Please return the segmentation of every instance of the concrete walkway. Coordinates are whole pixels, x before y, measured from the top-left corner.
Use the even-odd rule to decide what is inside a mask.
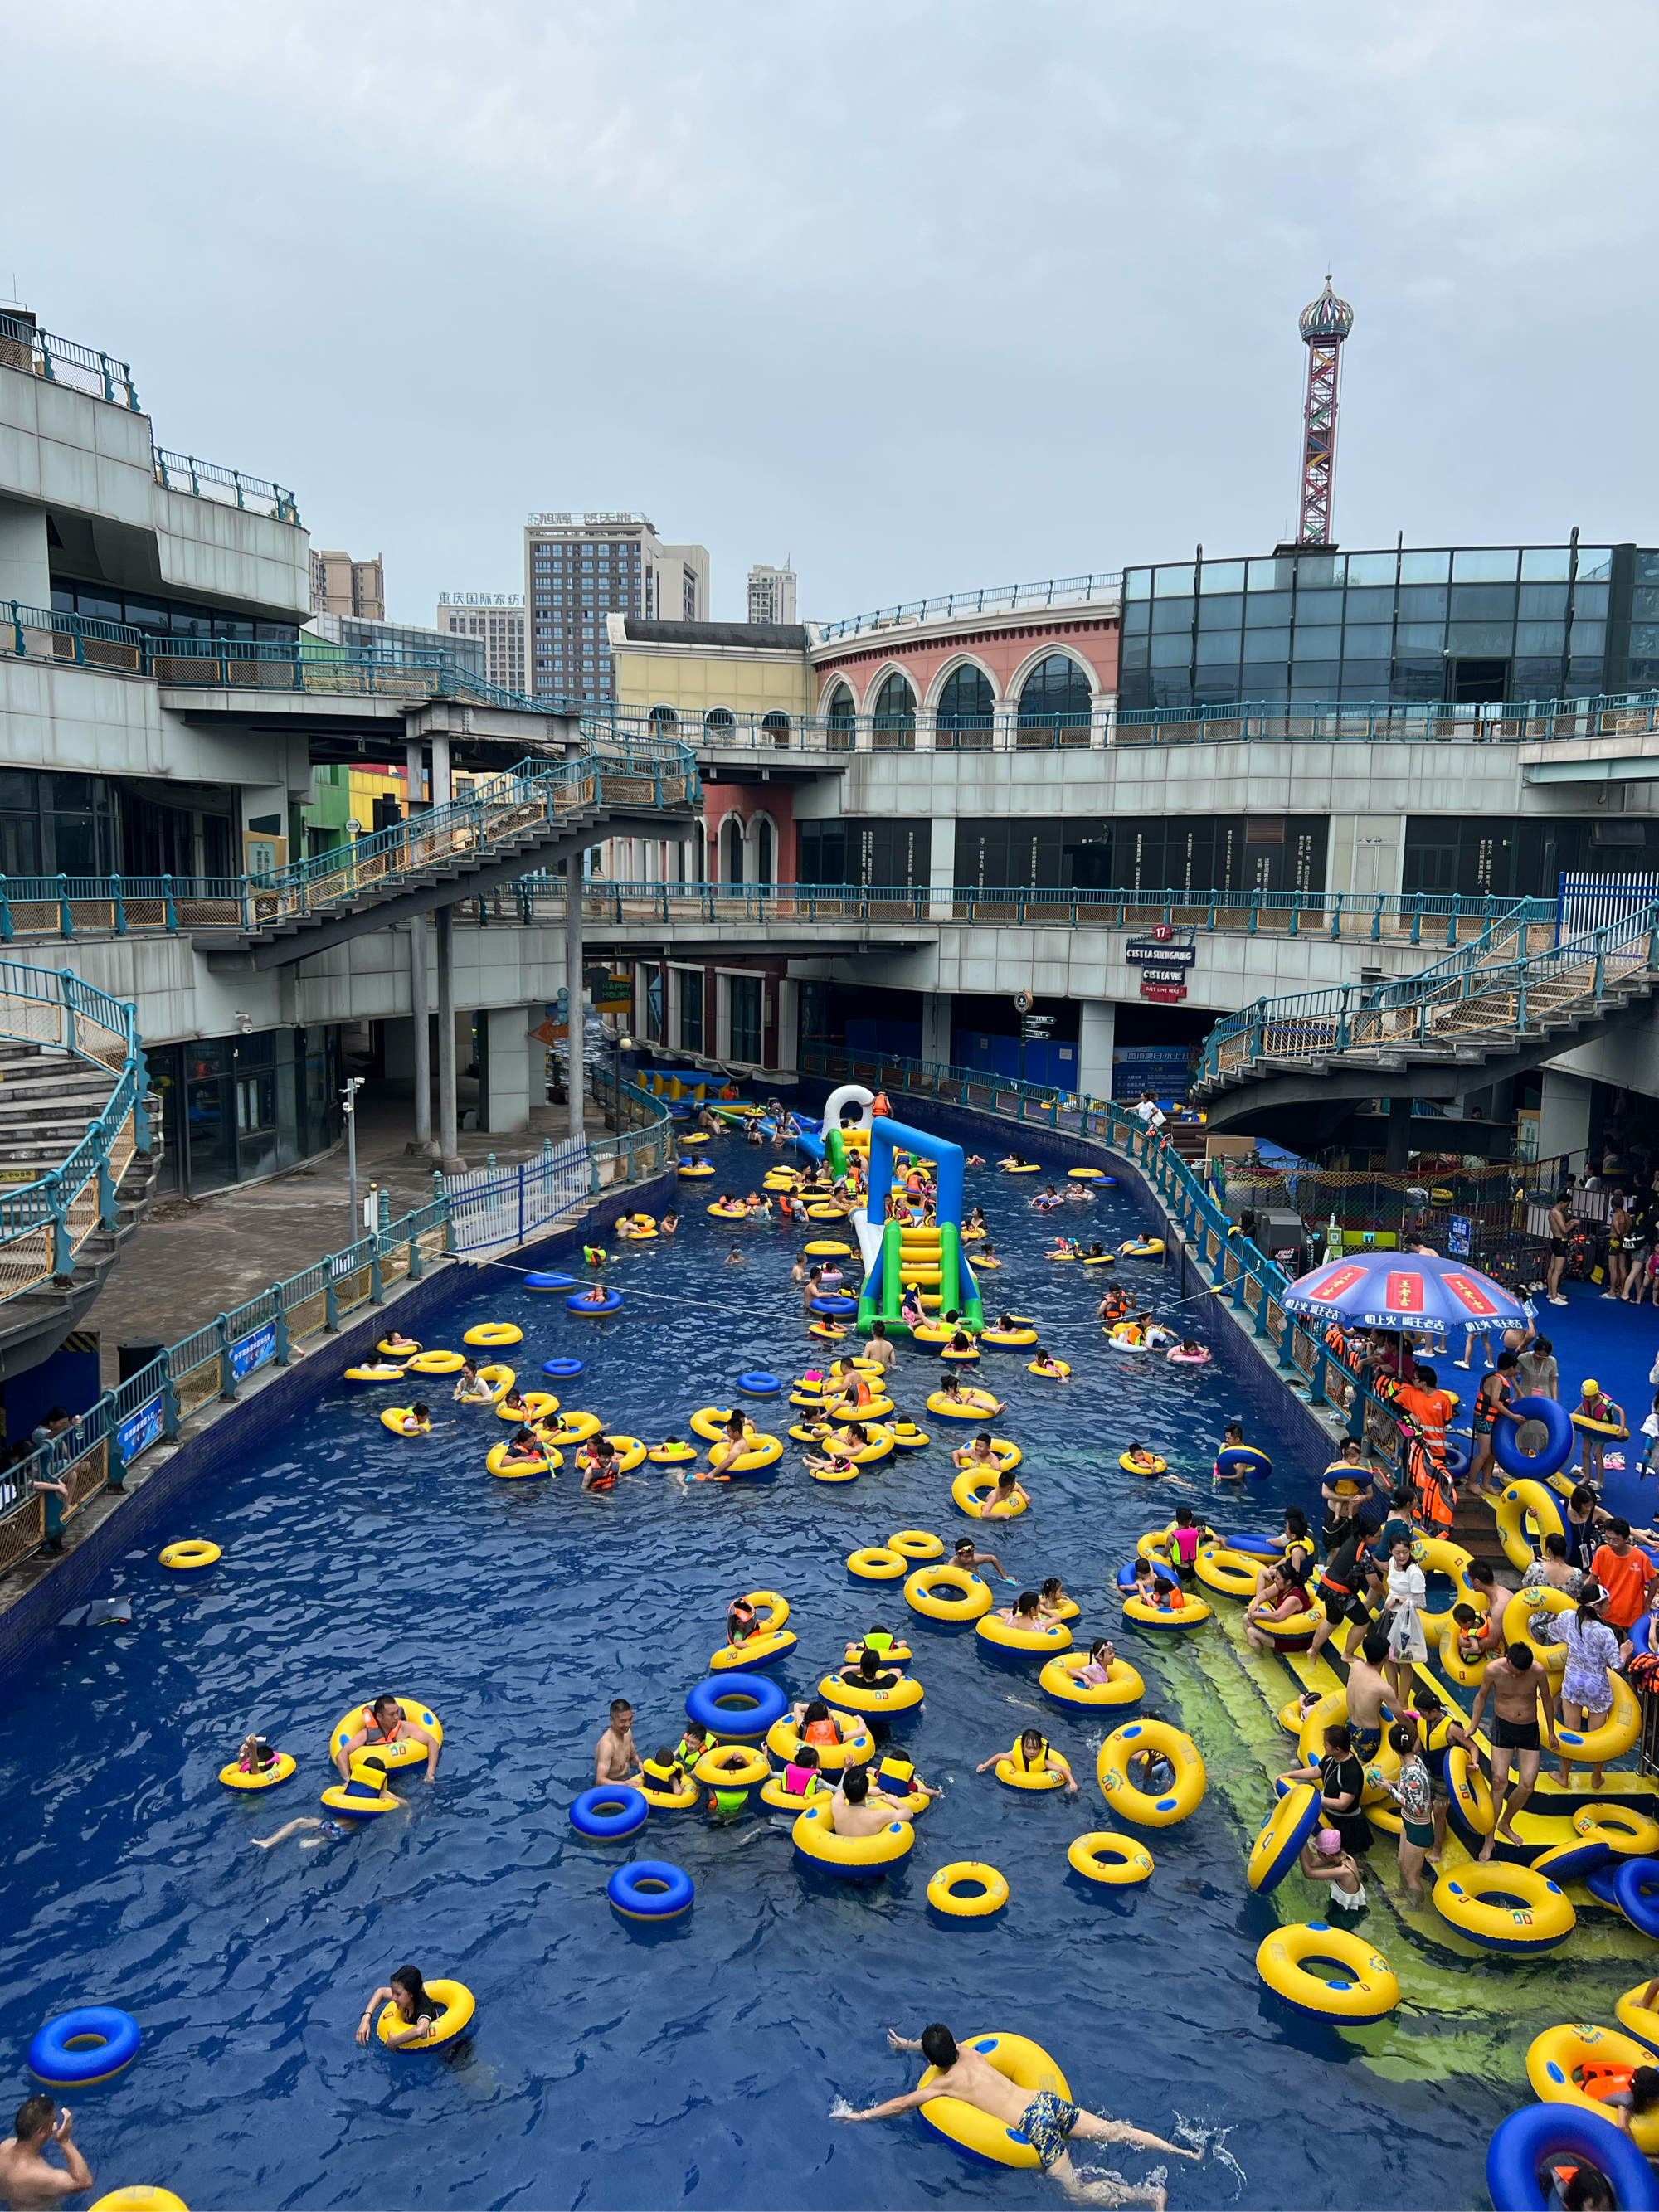
[[[347,1152],[343,1143],[336,1152],[248,1188],[234,1188],[200,1200],[172,1200],[155,1206],[127,1245],[81,1326],[100,1332],[101,1382],[109,1389],[119,1380],[118,1344],[127,1340],[173,1343],[285,1277],[353,1242]],[[388,1192],[393,1220],[435,1195],[432,1169],[405,1153],[413,1119],[406,1085],[370,1083],[357,1099],[359,1198],[374,1183]],[[470,1132],[464,1141],[470,1167],[483,1169],[490,1152],[502,1168],[539,1155],[544,1138],[558,1144],[569,1134],[566,1105],[532,1104],[530,1131],[512,1136]],[[586,1121],[590,1138],[604,1133],[599,1109],[589,1100]]]

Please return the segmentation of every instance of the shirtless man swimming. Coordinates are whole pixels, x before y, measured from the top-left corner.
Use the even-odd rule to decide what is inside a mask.
[[[68,2107],[58,2113],[52,2096],[43,2093],[28,2096],[17,2109],[13,2139],[0,2144],[0,2197],[14,2208],[45,2207],[92,2187],[94,2176],[71,2136],[72,2112]],[[53,2143],[64,2154],[67,2171],[49,2164],[44,2153]]]
[[[884,1799],[876,1803],[869,1803],[870,1778],[867,1768],[854,1768],[847,1773],[831,1800],[831,1821],[836,1835],[851,1838],[869,1837],[878,1834],[889,1825],[892,1810]]]
[[[1519,1640],[1488,1663],[1471,1713],[1469,1732],[1477,1730],[1490,1697],[1493,1716],[1491,1735],[1491,1794],[1496,1814],[1493,1832],[1484,1840],[1478,1856],[1489,1862],[1498,1841],[1518,1844],[1511,1822],[1530,1798],[1540,1769],[1541,1748],[1539,1716],[1541,1711],[1552,1753],[1558,1751],[1551,1690],[1547,1669],[1536,1662],[1530,1645]],[[1517,1762],[1518,1784],[1512,1796],[1505,1796],[1512,1755]]]
[[[1071,2164],[1066,2144],[1071,2136],[1199,2159],[1200,2152],[1170,2143],[1148,2132],[1085,2112],[1052,2091],[1029,2093],[1003,2075],[974,2049],[961,2050],[947,2028],[937,2023],[927,2027],[919,2040],[905,2039],[889,2029],[889,2048],[896,2052],[919,2052],[939,2072],[927,2086],[863,2111],[836,2115],[849,2122],[873,2121],[914,2110],[938,2098],[956,2097],[1029,2139],[1044,2172],[1058,2182],[1072,2202],[1115,2205],[1145,2204],[1163,2212],[1167,2194],[1162,2187],[1132,2187],[1109,2181],[1083,2182]]]
[[[631,1775],[643,1772],[643,1763],[636,1749],[632,1734],[634,1711],[627,1700],[619,1698],[611,1702],[608,1727],[595,1746],[595,1786],[628,1780]]]

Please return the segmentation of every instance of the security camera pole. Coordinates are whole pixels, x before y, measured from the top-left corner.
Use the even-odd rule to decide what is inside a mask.
[[[362,1232],[362,1224],[359,1208],[355,1113],[355,1103],[357,1091],[362,1087],[365,1079],[354,1077],[347,1079],[343,1093],[344,1115],[347,1121],[349,1198],[353,1226],[351,1240],[355,1244]]]

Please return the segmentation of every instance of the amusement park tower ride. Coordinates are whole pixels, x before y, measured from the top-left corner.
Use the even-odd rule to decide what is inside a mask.
[[[1322,294],[1302,312],[1298,325],[1309,353],[1297,544],[1308,547],[1329,545],[1339,398],[1340,348],[1353,327],[1354,310],[1334,294],[1328,271]]]

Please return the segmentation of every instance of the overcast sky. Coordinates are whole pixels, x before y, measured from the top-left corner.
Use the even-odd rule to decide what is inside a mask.
[[[522,588],[521,525],[532,507],[643,507],[665,536],[710,546],[716,616],[740,617],[747,564],[793,555],[805,614],[834,618],[897,599],[1181,556],[1267,550],[1294,520],[1304,356],[1295,319],[1330,269],[1358,318],[1345,367],[1334,531],[1345,544],[1563,538],[1655,540],[1655,10],[1474,0],[1372,8],[1022,0],[556,4],[198,4],[76,0],[73,12],[6,10],[5,239],[0,270],[49,328],[126,356],[160,441],[290,485],[315,544],[385,555],[390,613],[428,621],[440,589]]]

